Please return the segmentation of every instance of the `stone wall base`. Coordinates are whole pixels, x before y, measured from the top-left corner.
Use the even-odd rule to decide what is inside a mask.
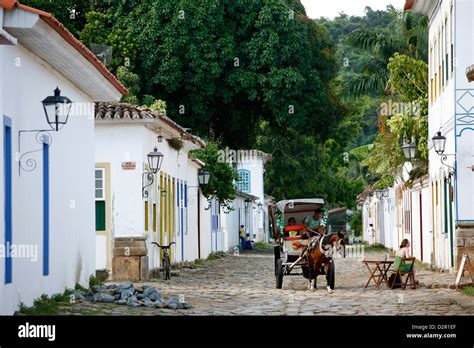
[[[146,239],[143,237],[119,237],[114,239],[114,243],[112,265],[112,279],[115,281],[130,281],[134,282],[141,281],[146,281],[149,279],[148,260],[146,243]]]
[[[472,263],[474,260],[474,222],[458,222],[456,226],[456,230],[454,243],[455,255],[455,269],[458,270],[462,258],[464,254],[468,254],[471,260],[471,272],[473,272],[474,270]]]

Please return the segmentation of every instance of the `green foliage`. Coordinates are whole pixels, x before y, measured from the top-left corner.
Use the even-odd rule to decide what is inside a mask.
[[[226,253],[221,251],[214,251],[216,252],[212,252],[208,255],[207,260],[215,260],[220,259],[226,256]]]
[[[317,128],[320,135],[330,131],[332,126],[340,120],[340,114],[334,111],[334,100],[328,84],[335,75],[336,67],[333,48],[328,34],[325,29],[302,16],[302,8],[299,1],[270,0],[262,1],[240,1],[182,0],[178,1],[152,0],[135,7],[127,18],[140,45],[136,63],[144,84],[142,93],[159,97],[167,102],[168,115],[179,123],[191,128],[198,135],[205,136],[212,133],[232,148],[247,148],[255,142],[260,121],[266,118],[273,126],[284,128],[290,125],[306,131]],[[289,5],[295,9],[295,18],[289,18]]]
[[[166,115],[166,102],[162,100],[158,99],[156,99],[152,96],[146,94],[142,100],[142,102],[145,107],[155,112],[157,112],[161,114]]]
[[[67,289],[61,294],[56,294],[49,297],[48,295],[44,294],[40,297],[34,301],[33,306],[29,307],[21,303],[19,307],[19,312],[26,315],[34,316],[51,315],[55,315],[59,314],[61,306],[70,305],[70,297],[73,293],[73,290]]]
[[[209,184],[201,187],[202,192],[208,199],[217,198],[224,210],[230,210],[232,202],[235,197],[235,190],[234,181],[238,181],[238,176],[236,170],[228,163],[222,160],[221,154],[223,150],[220,142],[218,141],[210,139],[206,141],[206,146],[204,150],[195,150],[191,152],[191,155],[196,157],[205,163],[205,169],[210,172]]]
[[[74,289],[77,290],[83,291],[87,291],[88,289],[85,288],[78,283],[76,283]]]
[[[93,286],[98,286],[103,285],[106,279],[103,278],[105,277],[99,277],[92,275],[89,278],[89,287],[91,290]]]
[[[362,216],[361,211],[356,211],[352,216],[350,222],[349,222],[351,230],[355,231],[353,235],[357,236],[361,235],[362,229],[363,228],[362,221]]]
[[[400,12],[391,7],[389,7],[387,12],[391,20],[387,27],[381,30],[377,28],[359,29],[352,32],[348,38],[348,43],[354,47],[368,52],[371,56],[366,61],[361,73],[354,77],[352,81],[348,81],[347,85],[352,94],[357,96],[366,93],[373,95],[380,95],[384,92],[386,85],[389,80],[389,72],[387,67],[388,59],[398,52],[414,58],[415,59],[427,60],[427,40],[425,39],[427,28],[427,22],[425,17],[417,15],[411,12]]]
[[[401,173],[401,168],[406,160],[402,152],[401,147],[406,140],[415,141],[418,149],[416,158],[413,162],[419,166],[410,173],[411,180],[426,174],[426,163],[428,156],[428,116],[427,93],[428,80],[426,63],[407,56],[396,53],[388,62],[390,97],[413,106],[410,113],[399,113],[390,117],[385,123],[388,128],[379,134],[367,159],[362,162],[368,166],[370,172],[380,177],[379,181],[376,185],[377,188],[383,188],[393,184],[393,177]]]
[[[364,247],[365,252],[380,252],[382,251],[385,252],[390,250],[382,244],[379,243],[373,244]]]
[[[195,153],[211,172],[211,183],[202,190],[209,197],[216,197],[226,208],[233,198],[236,173],[229,165],[218,161],[217,149],[227,146],[236,149],[255,147],[272,154],[273,160],[269,163],[265,180],[267,191],[278,199],[321,195],[334,205],[353,206],[355,197],[362,189],[371,174],[361,163],[364,159],[361,153],[349,155],[348,162],[343,160],[343,152],[376,141],[378,100],[373,97],[383,94],[389,80],[394,93],[405,94],[390,76],[387,63],[396,51],[416,59],[426,58],[425,18],[409,13],[400,13],[390,7],[387,11],[374,11],[368,8],[364,17],[341,15],[333,21],[325,19],[314,21],[308,19],[300,0],[175,0],[168,0],[92,2],[86,5],[76,0],[25,0],[28,4],[51,12],[89,46],[95,44],[112,46],[113,58],[110,68],[131,92],[122,101],[143,105],[153,110],[164,113],[177,122],[192,129],[195,134],[221,140],[220,144],[209,142],[208,149]],[[422,159],[425,147],[423,128],[427,122],[421,117],[413,127]],[[375,176],[387,180],[396,160],[390,159],[390,165],[382,164]],[[356,98],[347,95],[351,89],[372,94]],[[76,9],[77,17],[70,19],[70,9]],[[395,61],[393,65],[394,73],[402,71]],[[396,135],[388,148],[395,148]],[[397,159],[400,148],[392,156]]]
[[[266,243],[260,242],[255,242],[253,245],[253,249],[256,250],[273,250],[273,244]]]
[[[474,287],[470,286],[463,286],[461,292],[462,290],[462,293],[468,296],[474,296]]]
[[[363,179],[349,179],[346,175],[346,166],[343,160],[343,147],[331,138],[321,145],[314,137],[301,135],[297,130],[289,128],[284,132],[280,134],[264,126],[264,128],[270,135],[260,138],[260,145],[264,151],[271,153],[272,161],[266,165],[265,184],[269,192],[276,200],[285,199],[316,197],[321,197],[334,205],[352,207],[356,196],[363,188],[364,184]]]
[[[183,147],[184,145],[182,140],[178,138],[174,137],[173,138],[167,139],[167,141],[170,147],[179,152]]]
[[[117,69],[117,77],[122,84],[128,89],[129,93],[128,95],[122,97],[122,101],[127,102],[133,104],[138,104],[138,98],[137,96],[140,90],[140,80],[138,75],[129,71],[126,67],[122,66]]]

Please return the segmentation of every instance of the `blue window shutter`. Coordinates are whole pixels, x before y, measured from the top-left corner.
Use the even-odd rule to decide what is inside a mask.
[[[5,116],[4,117],[4,168],[4,183],[5,187],[4,198],[5,205],[4,207],[5,229],[5,251],[11,250],[12,238],[12,142],[11,119]],[[5,258],[5,284],[12,283],[12,259],[10,253],[8,253]]]
[[[48,277],[49,273],[49,145],[43,142],[43,275]]]

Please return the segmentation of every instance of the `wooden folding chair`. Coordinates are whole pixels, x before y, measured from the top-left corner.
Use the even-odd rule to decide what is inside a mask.
[[[396,282],[396,279],[400,278],[402,286],[402,289],[405,289],[408,283],[408,280],[411,279],[411,283],[408,285],[412,285],[414,290],[416,287],[416,282],[415,282],[413,269],[416,257],[411,257],[409,258],[399,258],[400,262],[395,261],[393,265],[393,269],[392,274],[396,273],[395,279],[391,285],[392,290]],[[401,271],[402,265],[409,265],[408,269],[404,271]],[[404,282],[403,280],[403,276],[407,276]]]

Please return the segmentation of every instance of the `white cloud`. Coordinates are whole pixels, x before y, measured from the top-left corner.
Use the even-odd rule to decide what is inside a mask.
[[[363,16],[365,7],[370,7],[374,10],[384,10],[390,4],[397,8],[402,9],[405,3],[405,0],[301,0],[306,10],[307,15],[311,18],[315,18],[324,17],[333,18],[337,16],[339,12],[343,12],[348,15]]]

